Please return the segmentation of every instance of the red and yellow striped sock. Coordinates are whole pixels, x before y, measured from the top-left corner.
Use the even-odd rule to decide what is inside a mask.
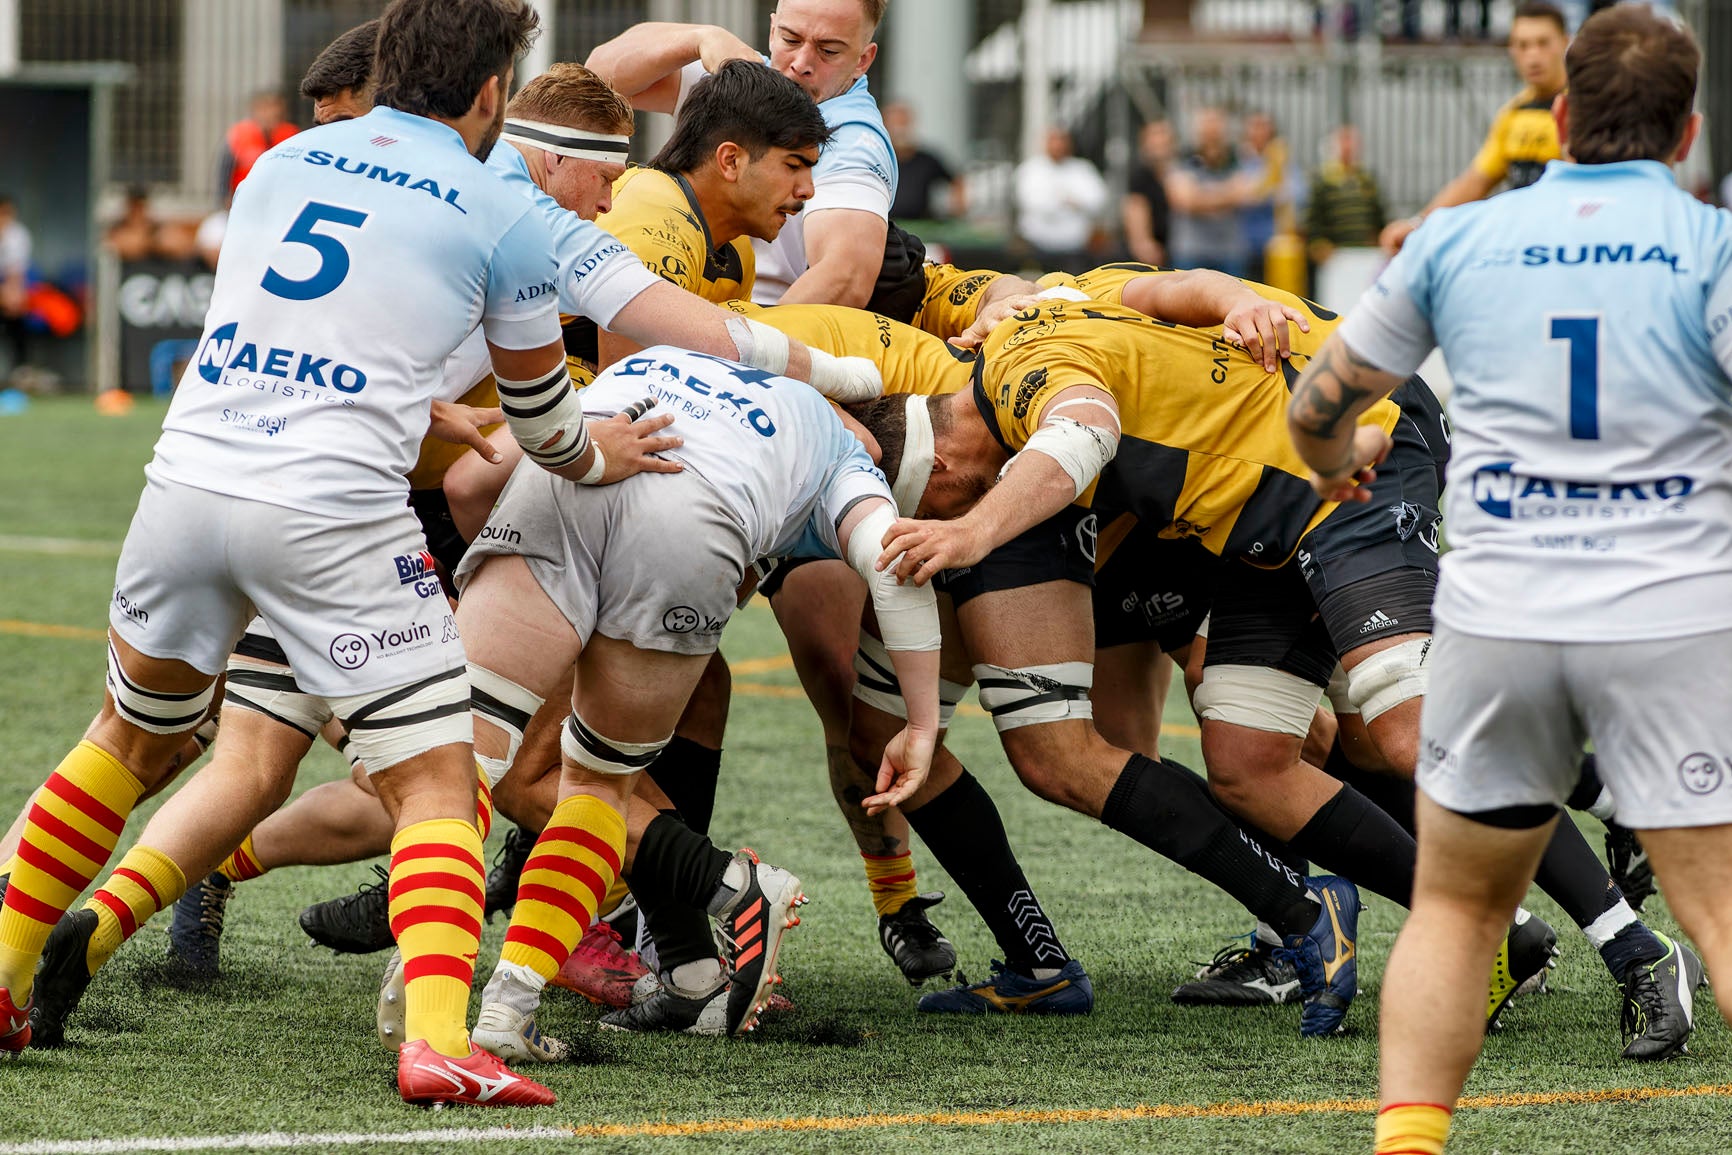
[[[522,873],[515,906],[500,960],[525,967],[546,979],[552,979],[594,919],[596,911],[619,874],[626,841],[625,821],[618,811],[597,797],[580,794],[561,800],[535,845]]]
[[[494,811],[492,789],[486,770],[477,761],[477,817],[476,826],[481,839],[484,843],[490,832]]]
[[[187,890],[184,875],[177,863],[158,850],[141,844],[128,852],[106,882],[93,895],[83,908],[97,913],[98,925],[87,947],[86,963],[93,976],[115,951],[154,915],[180,898]]]
[[[882,918],[896,913],[910,900],[917,897],[916,873],[911,851],[899,855],[879,856],[861,853],[869,888],[877,914]]]
[[[481,842],[474,822],[457,819],[436,819],[416,823],[399,831],[392,841],[389,899],[390,924],[401,953],[405,992],[405,1043],[425,1039],[438,1053],[461,1058],[471,1053],[466,1024],[470,986],[480,938],[484,880]]]
[[[144,788],[119,760],[86,739],[69,753],[47,782],[31,807],[0,916],[0,986],[8,990],[17,1005],[32,991],[34,969],[51,929],[111,856],[128,816]]]
[[[254,879],[267,872],[268,868],[259,861],[253,842],[253,836],[250,832],[237,849],[216,868],[216,872],[221,874],[232,882],[238,882]]]
[[[1451,1123],[1451,1109],[1442,1105],[1421,1103],[1404,1103],[1385,1106],[1378,1113],[1375,1130],[1375,1155],[1443,1155]]]

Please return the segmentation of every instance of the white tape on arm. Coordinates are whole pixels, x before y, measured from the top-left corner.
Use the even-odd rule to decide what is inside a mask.
[[[855,356],[837,357],[809,345],[808,352],[811,361],[810,382],[819,393],[832,400],[846,404],[856,403],[874,399],[883,394],[883,384],[878,368],[870,359]]]
[[[734,342],[740,362],[761,370],[779,375],[786,372],[790,349],[789,338],[777,329],[747,317],[730,316],[725,324]]]
[[[541,380],[522,382],[495,376],[501,407],[513,436],[532,460],[547,469],[560,469],[574,464],[589,446],[590,440],[580,403],[565,365],[561,364]]]
[[[1080,496],[1114,457],[1119,443],[1119,432],[1084,424],[1067,417],[1053,416],[1028,439],[1023,452],[1038,452],[1056,461],[1074,483],[1076,496]]]
[[[877,505],[853,529],[847,548],[847,560],[867,583],[885,647],[892,651],[927,651],[940,649],[942,642],[935,595],[930,584],[920,586],[898,584],[893,568],[878,573],[874,565],[882,550],[883,539],[896,520],[895,510],[886,502]]]

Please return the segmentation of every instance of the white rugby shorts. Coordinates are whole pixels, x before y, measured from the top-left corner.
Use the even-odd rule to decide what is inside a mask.
[[[1732,715],[1724,704],[1732,698],[1732,630],[1651,642],[1568,643],[1500,640],[1465,634],[1438,623],[1429,656],[1430,684],[1424,705],[1417,785],[1440,806],[1463,813],[1545,804],[1563,806],[1579,779],[1579,764],[1586,742],[1594,742],[1599,773],[1614,798],[1617,821],[1638,831],[1732,823]]]
[[[454,617],[440,587],[419,521],[407,505],[388,517],[346,521],[225,495],[151,477],[147,483],[123,546],[110,611],[110,625],[125,642],[150,657],[179,660],[213,676],[223,671],[255,608],[281,646],[301,690],[325,698],[343,698],[404,686],[466,664]]]

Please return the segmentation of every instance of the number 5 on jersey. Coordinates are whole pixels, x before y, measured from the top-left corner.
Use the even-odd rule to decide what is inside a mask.
[[[283,243],[305,245],[319,254],[320,264],[311,276],[301,280],[287,278],[274,267],[268,267],[261,282],[263,288],[274,295],[294,301],[311,301],[334,291],[349,274],[351,263],[349,252],[336,237],[314,231],[321,222],[358,229],[367,218],[367,213],[317,202],[308,202],[283,237]]]

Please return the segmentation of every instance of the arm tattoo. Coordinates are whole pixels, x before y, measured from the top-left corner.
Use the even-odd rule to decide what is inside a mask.
[[[1341,420],[1364,401],[1386,391],[1376,379],[1385,375],[1371,363],[1360,357],[1339,340],[1332,340],[1325,345],[1302,378],[1293,402],[1293,420],[1296,426],[1308,435],[1324,440],[1336,438]],[[1368,376],[1372,383],[1363,384]]]

